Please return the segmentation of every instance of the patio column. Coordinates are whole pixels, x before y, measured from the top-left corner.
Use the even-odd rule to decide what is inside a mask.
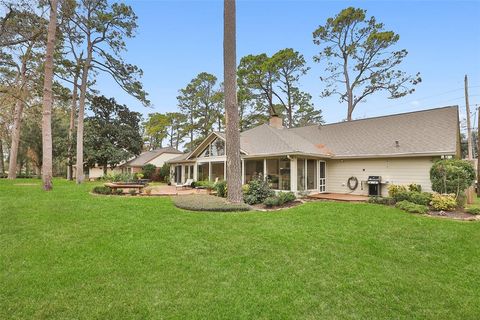
[[[193,166],[193,177],[194,181],[198,181],[198,169],[197,162],[195,162]]]
[[[297,184],[297,159],[296,157],[292,157],[290,161],[290,173],[291,187],[291,191],[293,192],[297,192],[298,189]]]
[[[245,184],[245,163],[244,159],[241,159],[242,173],[242,185]]]
[[[226,161],[223,162],[224,166],[224,180],[226,181],[227,172],[226,167]]]
[[[266,159],[267,158],[263,159],[263,171],[264,179],[268,178],[267,177],[267,161]]]
[[[212,166],[210,161],[208,162],[209,170],[209,175],[208,180],[211,181],[212,181]]]

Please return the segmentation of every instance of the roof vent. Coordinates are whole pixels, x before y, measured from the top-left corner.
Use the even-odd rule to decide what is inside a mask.
[[[269,125],[274,128],[278,129],[282,129],[283,127],[283,122],[282,118],[281,118],[277,115],[272,115],[269,120]]]
[[[395,147],[399,148],[400,146],[399,142],[397,139],[395,142]]]

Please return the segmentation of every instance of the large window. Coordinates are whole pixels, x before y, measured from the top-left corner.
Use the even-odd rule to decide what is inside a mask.
[[[218,178],[218,181],[223,180],[225,179],[224,174],[224,163],[222,162],[212,162],[211,165],[211,169],[212,173],[211,175],[212,181],[216,181]]]
[[[290,160],[287,158],[283,158],[281,159],[267,159],[267,176],[271,184],[272,189],[279,190],[291,190],[290,183]]]
[[[245,183],[247,183],[255,177],[259,175],[263,175],[264,173],[264,167],[263,169],[264,164],[264,160],[260,160],[245,160],[244,164],[245,168]]]
[[[217,138],[217,139],[214,140],[211,145],[211,155],[212,157],[217,156],[224,156],[225,154],[225,144],[223,140]]]
[[[191,179],[195,178],[194,177],[194,167],[195,166],[191,165],[189,167],[189,176],[187,176]]]
[[[209,180],[209,163],[202,163],[198,165],[198,173],[197,175],[198,181],[202,181]]]
[[[297,189],[300,191],[304,191],[305,189],[305,159],[303,159],[299,158],[298,160],[297,158]]]
[[[225,143],[222,139],[217,138],[211,142],[201,153],[198,157],[209,157],[224,156],[225,154]]]
[[[318,188],[317,183],[317,161],[315,160],[310,159],[308,160],[307,161],[307,189],[310,190],[316,189]]]

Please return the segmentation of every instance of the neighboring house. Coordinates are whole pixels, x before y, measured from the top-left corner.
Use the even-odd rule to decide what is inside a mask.
[[[178,155],[183,153],[174,148],[167,147],[141,153],[139,156],[119,166],[123,172],[132,173],[137,173],[141,172],[143,167],[148,164],[152,164],[159,168],[163,166],[167,161],[179,156]]]
[[[95,167],[86,168],[84,172],[85,176],[85,178],[91,180],[95,180],[100,178],[104,176],[104,171],[102,166],[95,165]],[[117,166],[113,169],[112,170],[109,166],[107,169],[107,174],[116,173],[120,173],[122,172],[121,168]],[[74,170],[73,171],[73,178],[76,178],[76,165],[73,165]]]
[[[365,194],[376,192],[375,187],[370,190],[368,182],[370,176],[380,176],[381,194],[386,195],[388,184],[420,184],[425,191],[431,191],[429,171],[434,161],[444,157],[458,157],[460,153],[460,139],[458,107],[454,106],[413,112],[323,125],[316,125],[287,129],[282,126],[282,120],[277,117],[271,118],[269,124],[261,125],[241,133],[242,182],[246,183],[256,175],[260,174],[269,179],[274,190],[290,190],[294,192],[319,192]],[[225,161],[225,133],[213,132],[194,150],[188,154],[184,154],[168,161],[171,165],[172,182],[179,184],[190,178],[196,180],[223,180],[226,174]]]

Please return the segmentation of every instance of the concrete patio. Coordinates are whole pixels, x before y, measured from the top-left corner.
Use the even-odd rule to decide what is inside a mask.
[[[150,195],[155,196],[172,196],[179,195],[200,194],[208,194],[206,189],[181,188],[179,186],[178,188],[174,186],[164,185],[160,185],[162,186],[156,186],[148,187],[151,191]]]

